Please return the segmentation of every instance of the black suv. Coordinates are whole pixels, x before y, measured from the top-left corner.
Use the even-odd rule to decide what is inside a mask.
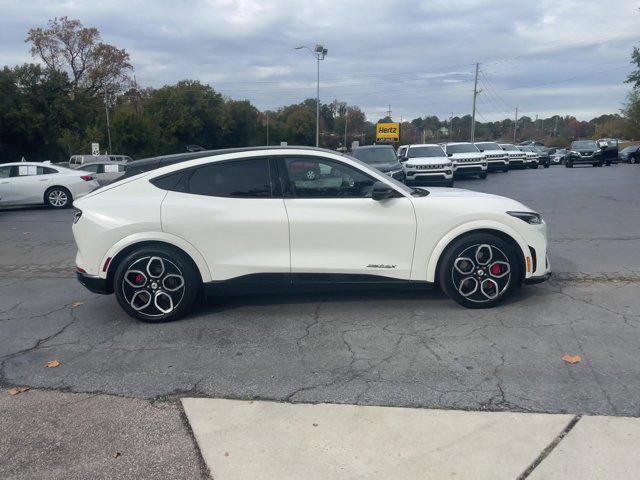
[[[372,145],[358,147],[352,152],[352,156],[361,161],[399,181],[404,181],[405,175],[403,168],[398,159],[394,148],[390,145]]]
[[[570,155],[564,165],[568,168],[572,168],[576,164],[590,164],[595,167],[602,167],[604,163],[602,150],[594,140],[582,140],[580,141],[575,141],[571,143],[570,151]]]

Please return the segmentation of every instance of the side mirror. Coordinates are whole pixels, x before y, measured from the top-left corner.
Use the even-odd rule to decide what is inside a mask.
[[[380,181],[374,182],[372,193],[372,199],[378,201],[393,197],[396,195],[396,191],[392,187],[385,183]]]

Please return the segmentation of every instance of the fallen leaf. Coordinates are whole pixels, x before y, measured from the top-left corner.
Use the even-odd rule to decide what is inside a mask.
[[[83,302],[73,302],[71,306],[75,308],[75,307],[79,307],[79,306],[83,305]]]
[[[45,367],[46,368],[53,368],[57,367],[62,364],[61,363],[59,360],[53,360],[48,362],[44,365]]]
[[[571,355],[565,354],[562,358],[566,363],[573,364],[581,362],[582,358],[580,355]]]
[[[225,457],[229,457],[229,452],[225,452],[224,455]]]
[[[14,387],[9,390],[8,393],[13,396],[23,393],[31,389],[28,387]]]
[[[316,423],[311,424],[314,426],[312,427],[316,427],[319,425]]]
[[[119,452],[114,452],[112,455],[113,458],[116,459],[121,456],[121,453]]]

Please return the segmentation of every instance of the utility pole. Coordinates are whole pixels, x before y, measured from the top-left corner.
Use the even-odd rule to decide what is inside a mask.
[[[111,140],[110,123],[109,115],[108,96],[106,91],[105,89],[105,94],[104,99],[105,105],[106,121],[108,136],[108,153],[111,154],[112,152],[112,144]]]
[[[516,107],[515,110],[515,114],[514,131],[514,143],[516,143],[517,122],[518,120],[518,107]]]
[[[479,68],[479,63],[476,63],[474,88],[473,99],[472,121],[471,126],[471,142],[474,142],[475,138],[475,126],[476,104],[476,100],[478,93],[480,93],[477,89],[478,78]]]
[[[266,113],[266,145],[269,146],[269,114],[267,110]]]
[[[554,137],[557,137],[558,118],[558,116],[556,116],[555,119],[554,133]]]
[[[538,129],[538,114],[536,114],[535,123],[535,129],[537,135]]]
[[[449,121],[449,139],[450,143],[452,141],[453,123],[453,112],[451,112],[451,115]]]
[[[317,62],[317,92],[316,125],[316,147],[319,147],[319,136],[320,132],[319,130],[320,108],[320,96],[319,98],[320,90],[320,61],[325,59],[328,52],[326,48],[319,44],[316,44],[314,50],[307,46],[300,46],[294,48],[297,50],[305,48],[311,52],[316,58]]]
[[[391,110],[390,105],[388,107],[387,116],[390,120],[391,118]]]
[[[347,150],[347,133],[348,115],[348,111],[345,107],[345,121],[344,138],[344,142],[345,154]]]

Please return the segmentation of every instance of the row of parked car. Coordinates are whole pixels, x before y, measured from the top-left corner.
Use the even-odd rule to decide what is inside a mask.
[[[552,163],[551,156],[538,146],[519,145],[491,142],[453,142],[436,144],[417,144],[400,146],[397,151],[390,145],[375,145],[358,147],[353,151],[352,156],[410,186],[437,185],[453,186],[455,179],[464,176],[477,176],[484,179],[490,171],[508,172],[511,168],[537,168],[541,165],[547,169]]]
[[[417,144],[400,146],[397,151],[390,145],[374,145],[357,147],[351,154],[355,158],[410,186],[433,185],[453,186],[456,178],[464,176],[477,176],[484,179],[490,171],[506,172],[513,168],[537,168],[541,165],[546,168],[554,164],[563,164],[569,168],[581,164],[601,166],[622,161],[629,163],[640,163],[640,145],[629,146],[618,152],[618,141],[614,139],[602,139],[597,141],[589,140],[572,142],[570,149],[550,149],[530,140],[519,145],[491,142],[458,142],[435,144]],[[112,182],[125,175],[129,176],[202,156],[202,151],[156,157],[134,161],[126,155],[73,155],[67,164],[52,164],[48,162],[17,162],[0,165],[0,206],[15,205],[44,204],[56,208],[64,208],[70,206],[74,199],[80,198],[98,187]],[[298,174],[312,178],[322,172],[303,168]]]

